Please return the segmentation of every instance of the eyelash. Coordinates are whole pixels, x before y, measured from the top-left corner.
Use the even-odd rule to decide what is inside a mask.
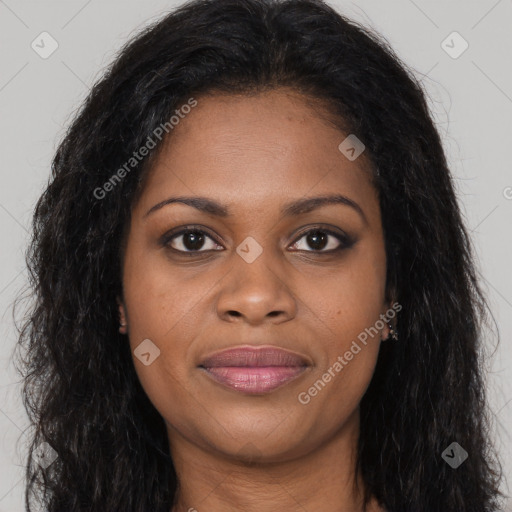
[[[321,254],[332,254],[337,253],[349,248],[355,243],[354,239],[345,234],[339,233],[324,227],[318,226],[309,229],[298,236],[295,240],[292,245],[296,245],[300,240],[312,232],[320,232],[331,236],[337,239],[340,243],[339,247],[327,251],[323,250],[297,250],[293,252],[301,252]],[[195,256],[201,253],[206,253],[212,251],[220,252],[220,250],[213,249],[192,251],[184,251],[170,247],[170,242],[174,239],[185,234],[194,233],[205,235],[219,245],[215,238],[206,231],[195,226],[187,226],[176,232],[172,232],[167,234],[162,237],[161,244],[170,250],[181,255],[190,256]]]

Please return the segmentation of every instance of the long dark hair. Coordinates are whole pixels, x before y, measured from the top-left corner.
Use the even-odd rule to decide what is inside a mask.
[[[345,18],[321,0],[196,0],[184,4],[129,41],[89,94],[55,153],[50,181],[35,208],[32,239],[26,256],[34,300],[19,329],[20,370],[24,378],[23,400],[33,427],[27,472],[26,510],[37,497],[51,511],[169,511],[179,485],[170,454],[164,421],[148,399],[137,378],[127,338],[119,333],[116,296],[121,294],[121,258],[125,231],[130,221],[130,210],[142,189],[156,149],[109,187],[104,185],[135,153],[188,99],[215,92],[251,94],[285,85],[325,103],[342,131],[355,134],[365,144],[381,206],[387,258],[387,293],[403,306],[398,318],[399,341],[383,343],[372,381],[360,405],[361,425],[357,463],[366,484],[366,499],[373,495],[392,512],[489,512],[497,510],[501,469],[490,440],[484,381],[482,332],[489,309],[478,281],[474,252],[462,219],[440,137],[431,118],[422,86],[382,37]],[[467,459],[455,470],[440,455],[454,441],[468,453]],[[44,470],[34,457],[42,448],[55,450],[57,458]]]

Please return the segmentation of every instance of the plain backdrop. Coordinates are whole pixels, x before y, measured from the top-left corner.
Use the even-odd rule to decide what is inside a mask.
[[[382,34],[425,85],[431,107],[448,156],[461,205],[477,251],[482,282],[499,328],[500,344],[494,351],[496,337],[489,337],[489,351],[494,353],[488,376],[489,399],[494,421],[494,437],[508,481],[512,475],[512,281],[511,262],[512,178],[510,152],[512,141],[512,0],[364,0],[356,2],[332,0],[330,6]],[[12,301],[26,282],[24,254],[28,240],[33,207],[48,179],[51,158],[72,114],[86,96],[90,87],[124,42],[148,23],[155,20],[181,2],[166,0],[61,0],[0,0],[0,142],[1,146],[0,207],[1,258],[0,263],[0,334],[1,338],[0,377],[0,512],[20,512],[24,510],[25,429],[28,423],[20,398],[19,378],[10,360],[16,337],[12,316]],[[44,52],[58,46],[50,56],[42,59],[41,37],[45,37]],[[510,494],[506,480],[502,490]]]

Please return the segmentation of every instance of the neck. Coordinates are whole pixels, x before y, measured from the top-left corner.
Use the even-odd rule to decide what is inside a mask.
[[[355,474],[356,452],[359,429],[359,417],[356,413],[339,431],[333,434],[328,442],[308,452],[287,457],[283,456],[278,462],[258,452],[255,446],[248,443],[244,446],[246,454],[259,453],[258,462],[251,461],[249,456],[240,457],[240,453],[231,455],[200,447],[183,437],[172,427],[168,426],[171,453],[180,485],[171,512],[240,512],[259,512],[319,510],[323,512],[364,512],[362,494],[364,487],[361,476]],[[382,510],[373,499],[365,512],[378,512]]]

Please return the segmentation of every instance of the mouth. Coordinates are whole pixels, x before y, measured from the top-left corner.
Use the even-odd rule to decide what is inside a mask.
[[[271,392],[289,383],[297,378],[311,366],[310,362],[306,357],[286,350],[271,346],[257,347],[245,346],[218,352],[206,358],[199,366],[212,380],[230,389],[247,394],[263,394]]]

